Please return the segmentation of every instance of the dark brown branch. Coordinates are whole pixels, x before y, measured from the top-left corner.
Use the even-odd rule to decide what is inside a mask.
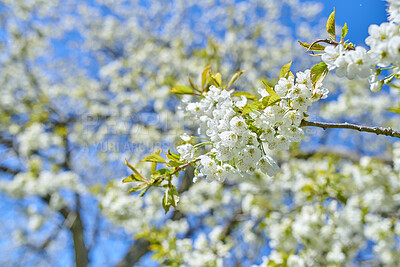
[[[76,212],[71,210],[67,206],[63,206],[58,212],[64,217],[64,219],[68,220],[72,218],[73,220],[71,224],[67,226],[71,232],[73,236],[75,255],[76,267],[86,267],[89,262],[88,254],[89,252],[85,245],[83,233],[84,231],[83,222],[82,222],[78,208]],[[41,198],[48,204],[50,203],[51,195],[46,196]],[[77,202],[77,207],[81,206]]]
[[[316,122],[312,122],[303,120],[300,125],[300,127],[304,127],[307,126],[323,128],[325,130],[329,128],[334,128],[349,129],[356,130],[361,132],[365,132],[374,133],[378,135],[382,135],[394,137],[396,138],[400,138],[400,132],[394,130],[390,128],[376,127],[371,127],[352,124],[346,123],[332,123]]]
[[[18,174],[19,172],[18,170],[14,170],[4,166],[0,166],[0,172],[4,172],[9,174],[14,175]]]

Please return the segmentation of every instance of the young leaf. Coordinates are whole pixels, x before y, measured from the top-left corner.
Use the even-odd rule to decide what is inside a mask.
[[[245,72],[247,71],[245,70],[240,70],[242,71],[237,71],[232,77],[228,84],[227,85],[225,89],[228,90],[237,79]]]
[[[201,86],[204,90],[205,83],[206,85],[206,80],[208,73],[208,72],[211,67],[211,65],[209,65],[203,70],[201,78]]]
[[[212,80],[214,81],[215,86],[220,87],[222,83],[222,80],[221,75],[222,74],[218,73],[214,75],[211,75]]]
[[[281,69],[279,75],[279,79],[282,78],[288,78],[289,73],[290,71],[290,69],[292,62],[291,60],[290,62],[284,65]]]
[[[174,153],[172,153],[169,149],[168,152],[166,155],[168,159],[178,161],[180,160],[180,156],[178,154]]]
[[[157,167],[157,162],[152,162],[151,167],[151,173],[154,173]],[[161,149],[157,151],[156,150],[155,154],[158,155],[160,154],[162,150]]]
[[[129,163],[128,163],[126,159],[125,158],[125,164],[137,175],[142,179],[140,180],[148,180],[139,172]]]
[[[345,23],[342,29],[341,34],[341,41],[344,41],[344,39],[346,36],[348,32],[348,28],[347,23]]]
[[[143,189],[142,191],[139,195],[139,197],[143,197],[148,190],[149,190],[150,186],[148,185],[147,185],[144,187],[144,191]]]
[[[237,97],[241,97],[242,95],[246,97],[247,99],[255,101],[259,100],[257,98],[257,97],[252,94],[248,92],[236,92],[231,96]]]
[[[171,93],[178,94],[193,94],[194,90],[192,88],[182,85],[177,85],[173,87],[170,91]]]
[[[130,188],[127,193],[130,193],[139,191],[145,189],[147,187],[146,183],[141,183],[140,185]]]
[[[145,157],[140,161],[142,162],[153,162],[166,163],[165,159],[160,156],[159,155],[155,153],[156,154],[149,155]]]
[[[130,175],[124,179],[123,180],[122,182],[124,183],[131,182],[141,181],[142,180],[140,176],[133,174]]]
[[[326,26],[327,31],[329,35],[329,38],[333,41],[335,41],[336,37],[335,28],[335,8],[332,13],[330,15],[327,21]]]
[[[164,175],[169,174],[170,170],[165,168],[164,169],[160,169],[156,171],[152,174],[153,177],[166,176]]]
[[[394,108],[389,108],[388,111],[400,114],[400,104],[398,107]]]
[[[197,86],[195,85],[189,75],[188,74],[188,79],[191,86],[194,90],[198,90]]]
[[[328,68],[325,62],[320,62],[312,67],[310,75],[314,90],[318,88],[320,88],[319,87],[326,76],[328,72]]]
[[[168,198],[169,188],[167,188],[162,199],[162,206],[165,212],[166,215],[169,210],[171,205],[168,200]]]
[[[254,101],[256,102],[249,103],[243,108],[242,115],[244,115],[248,114],[254,110],[258,110],[259,108],[262,104],[260,101]]]
[[[264,97],[262,100],[263,105],[266,107],[270,106],[280,101],[281,99],[281,97],[271,88],[264,82],[262,83],[264,84],[266,91],[271,95],[268,97]]]
[[[179,195],[175,187],[173,187],[170,191],[169,189],[169,194],[171,201],[171,207],[172,205],[175,209],[177,207],[179,200]]]
[[[175,208],[176,208],[179,201],[179,195],[175,187],[168,187],[165,192],[162,201],[162,205],[166,213],[168,212],[171,206]]]
[[[300,45],[310,51],[323,51],[325,50],[325,46],[321,45],[317,43],[314,43],[311,47],[311,44],[304,43],[300,41],[298,41]]]

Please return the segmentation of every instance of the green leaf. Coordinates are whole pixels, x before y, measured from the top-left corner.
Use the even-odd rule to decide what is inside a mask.
[[[143,190],[144,189],[148,186],[147,185],[146,183],[141,183],[140,185],[130,188],[128,192],[126,193],[131,193]]]
[[[348,28],[347,23],[345,23],[342,29],[341,34],[341,41],[344,41],[344,39],[346,36],[348,32]]]
[[[270,95],[271,96],[264,97],[262,100],[262,104],[266,107],[270,106],[280,101],[281,99],[281,97],[270,87],[264,81],[263,83],[264,85],[266,90]]]
[[[153,162],[166,163],[165,159],[160,156],[159,155],[155,153],[156,154],[149,155],[145,157],[140,161],[142,162]]]
[[[400,105],[396,108],[388,108],[388,111],[400,114]]]
[[[325,50],[325,46],[321,45],[317,43],[314,43],[310,49],[311,44],[303,43],[300,41],[298,41],[300,45],[308,50],[313,51],[323,51]]]
[[[384,79],[384,84],[390,84],[394,78],[394,76],[390,76],[390,77]]]
[[[240,70],[242,71],[238,71],[234,74],[229,82],[226,87],[226,90],[228,90],[237,79],[245,72],[247,71],[245,70]]]
[[[172,190],[169,190],[169,194],[171,202],[171,205],[175,208],[177,207],[179,200],[179,195],[175,187],[173,187]]]
[[[168,196],[169,188],[167,188],[162,199],[162,206],[165,212],[166,215],[169,210],[171,205],[168,201]]]
[[[142,190],[142,191],[139,195],[139,197],[143,197],[148,190],[149,190],[150,186],[146,185],[144,188],[144,190]]]
[[[176,208],[179,201],[179,195],[175,187],[167,188],[164,194],[162,201],[162,205],[165,211],[165,215],[168,212],[171,206],[175,208]]]
[[[328,72],[328,68],[325,62],[320,62],[312,67],[310,75],[314,90],[318,88],[320,88],[319,87],[326,76]]]
[[[157,167],[157,162],[152,162],[151,167],[151,173],[154,173]],[[155,154],[158,155],[160,154],[162,150],[161,149],[157,151],[156,150]]]
[[[170,170],[165,168],[161,169],[160,169],[154,172],[152,175],[154,177],[164,176],[169,173]]]
[[[279,79],[282,78],[288,78],[289,73],[290,71],[290,69],[292,62],[291,60],[290,62],[284,65],[281,69],[279,75]]]
[[[202,73],[201,80],[201,85],[204,90],[205,83],[206,85],[206,80],[208,73],[208,72],[211,67],[211,65],[209,65],[206,67],[205,68]]]
[[[134,173],[140,177],[141,177],[142,180],[148,180],[138,171],[125,159],[125,163]]]
[[[188,79],[191,86],[194,90],[198,90],[197,86],[195,85],[189,75],[188,74]]]
[[[262,105],[262,102],[258,101],[256,101],[251,103],[245,104],[247,105],[243,108],[242,115],[246,115],[253,111],[254,110],[259,110],[261,105]]]
[[[282,99],[278,96],[279,98],[274,97],[270,96],[269,96],[262,98],[262,102],[264,106],[264,108],[272,105],[280,101]]]
[[[333,41],[335,41],[336,37],[335,28],[335,8],[332,13],[330,15],[327,21],[326,26],[327,31],[329,35],[329,38]]]
[[[219,73],[215,74],[216,75],[212,74],[211,77],[215,85],[215,86],[220,87],[222,83],[222,81],[221,74]]]
[[[255,101],[259,100],[257,98],[257,97],[252,94],[248,92],[236,92],[231,96],[238,97],[245,96],[247,99]]]
[[[178,154],[174,153],[172,153],[169,149],[168,152],[166,155],[168,159],[178,161],[180,160],[180,156]]]
[[[123,180],[122,182],[124,183],[131,182],[142,181],[141,177],[137,175],[133,174],[132,174],[124,179]]]
[[[178,94],[193,94],[194,90],[192,88],[182,85],[177,85],[173,87],[170,91],[171,93]]]

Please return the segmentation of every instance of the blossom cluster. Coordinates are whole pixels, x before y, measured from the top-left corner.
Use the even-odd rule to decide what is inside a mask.
[[[255,102],[247,104],[248,99],[242,95],[239,99],[233,100],[232,92],[211,86],[209,90],[199,102],[192,102],[187,104],[186,110],[200,121],[199,133],[205,135],[209,141],[204,145],[213,145],[209,154],[199,156],[200,162],[200,177],[205,176],[208,181],[217,181],[221,182],[235,174],[251,174],[258,170],[270,176],[280,169],[275,161],[265,152],[264,145],[271,150],[287,150],[291,142],[299,142],[304,132],[300,126],[308,107],[314,102],[327,96],[328,90],[323,88],[312,89],[313,85],[310,76],[310,69],[304,72],[297,72],[295,81],[294,76],[282,77],[274,88],[280,102],[265,107],[255,108],[246,113],[246,109]],[[181,138],[188,143],[176,147],[182,159],[189,161],[195,159],[197,147],[190,144],[190,138],[186,135]],[[262,103],[264,99],[270,97],[266,89],[259,88],[258,92],[261,96],[258,102]]]
[[[384,82],[391,82],[390,78],[399,73],[400,53],[400,28],[399,24],[400,5],[395,1],[389,1],[389,14],[390,12],[389,22],[385,22],[379,25],[371,25],[368,30],[369,36],[365,39],[365,43],[371,48],[368,52],[365,48],[359,46],[355,47],[341,42],[337,45],[325,47],[324,52],[321,57],[322,61],[326,63],[329,70],[336,69],[337,76],[342,77],[347,77],[348,79],[361,78],[369,78],[370,86],[371,91],[376,92],[382,89]],[[393,69],[393,74],[383,79],[378,79],[382,69],[375,69],[376,66],[382,68],[388,68]]]

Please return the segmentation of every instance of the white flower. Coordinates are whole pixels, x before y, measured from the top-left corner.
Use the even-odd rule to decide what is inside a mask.
[[[340,44],[335,47],[336,46],[327,46],[324,50],[325,53],[321,55],[321,60],[327,64],[329,70],[332,70],[340,66],[341,64],[341,60],[339,59],[345,55],[345,51],[343,46],[344,45]]]
[[[190,136],[186,133],[185,133],[179,137],[184,141],[187,142],[191,140],[191,136]]]
[[[275,161],[270,157],[268,156],[264,156],[258,161],[257,166],[257,168],[259,168],[261,172],[262,172],[268,175],[268,176],[272,176],[276,173],[275,172],[279,171],[279,168]]]
[[[237,107],[242,108],[247,104],[247,99],[246,97],[242,95],[240,100],[236,101],[235,104]]]
[[[222,144],[227,147],[233,148],[236,144],[238,140],[238,137],[235,132],[231,131],[225,131],[220,134],[219,134]]]
[[[247,125],[243,118],[238,116],[234,116],[230,121],[230,126],[233,132],[237,133],[238,135],[242,135],[247,129]]]
[[[348,64],[347,68],[347,72],[346,76],[350,79],[353,79],[358,76],[361,78],[366,78],[371,75],[372,70],[372,66],[373,64],[371,59],[366,50],[362,47],[357,46],[354,51],[349,51],[346,55],[346,60]]]
[[[375,73],[368,78],[370,85],[370,90],[375,93],[381,90],[383,86],[384,82],[383,80],[378,80],[378,75]]]
[[[291,76],[290,75],[287,79],[285,78],[280,78],[277,85],[274,87],[275,91],[278,95],[282,97],[286,96],[287,92],[291,90],[294,85],[294,78]]]
[[[189,161],[193,160],[194,158],[195,150],[193,146],[194,145],[188,144],[184,144],[177,147],[178,154],[179,153],[181,155],[181,159],[183,159]]]

